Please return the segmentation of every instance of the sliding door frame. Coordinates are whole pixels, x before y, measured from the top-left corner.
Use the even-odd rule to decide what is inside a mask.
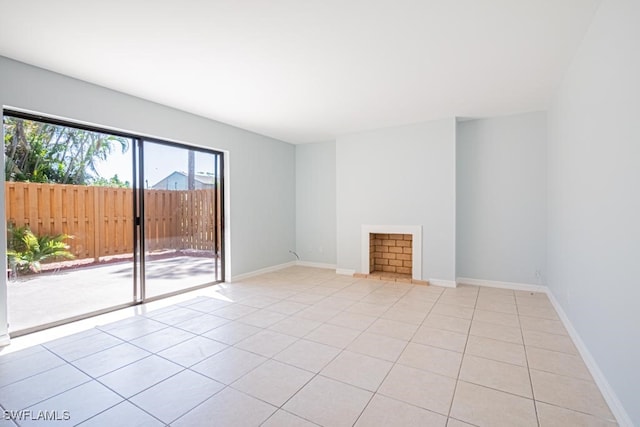
[[[9,336],[13,338],[46,329],[130,307],[162,299],[214,285],[225,281],[226,248],[225,223],[225,188],[224,184],[225,176],[224,166],[226,159],[223,151],[117,130],[107,127],[102,127],[35,113],[26,112],[6,107],[2,112],[2,119],[6,116],[14,118],[35,121],[126,138],[132,140],[132,154],[131,158],[133,178],[132,186],[133,208],[133,269],[132,296],[131,302],[116,305],[20,330],[9,332]],[[220,223],[216,223],[214,230],[214,247],[217,246],[217,233],[220,228],[220,247],[216,249],[215,276],[213,281],[146,299],[145,280],[145,225],[144,194],[144,142],[155,143],[212,154],[220,164],[215,165],[217,173],[219,168],[219,183],[213,188],[219,190],[220,204],[215,197],[215,210],[214,214],[219,213]],[[220,265],[220,275],[218,275],[218,261]],[[8,312],[8,301],[4,301],[7,305]]]
[[[140,216],[135,222],[141,224],[139,228],[140,240],[140,272],[139,276],[140,284],[141,302],[150,302],[211,286],[225,281],[225,274],[226,254],[225,250],[224,185],[224,167],[225,157],[222,151],[189,145],[161,139],[148,137],[140,137],[139,162],[139,180],[141,184],[137,186],[138,198],[138,205],[140,209]],[[214,214],[216,223],[214,229],[214,244],[216,257],[214,264],[215,268],[214,273],[217,280],[151,297],[146,297],[145,260],[146,249],[145,226],[144,185],[144,152],[145,142],[214,155],[217,161],[214,167],[215,175],[219,171],[219,176],[214,176],[214,191],[219,191],[214,197]],[[220,231],[220,248],[217,248],[217,239],[218,227]],[[218,213],[220,218],[220,224],[216,224]],[[218,194],[220,198],[220,202],[218,206]],[[220,273],[218,276],[218,268],[220,268]],[[219,178],[219,185],[216,183]]]

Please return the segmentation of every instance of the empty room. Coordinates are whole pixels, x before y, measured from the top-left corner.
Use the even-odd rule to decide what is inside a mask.
[[[206,1],[0,1],[0,97],[5,175],[0,190],[4,276],[0,284],[0,426],[54,425],[59,426],[640,426],[640,24],[638,0]]]

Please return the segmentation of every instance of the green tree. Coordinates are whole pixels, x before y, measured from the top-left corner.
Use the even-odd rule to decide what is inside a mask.
[[[129,147],[129,140],[122,137],[35,121],[4,116],[5,176],[6,181],[21,181],[86,185],[101,179],[95,165],[100,161],[106,161],[109,155],[118,149],[125,153]]]
[[[113,177],[107,178],[99,177],[93,180],[92,185],[96,186],[111,187],[127,188],[131,187],[130,181],[122,181],[116,173]]]

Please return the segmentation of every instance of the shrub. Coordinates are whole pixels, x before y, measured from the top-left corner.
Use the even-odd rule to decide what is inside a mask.
[[[16,227],[9,223],[8,230],[8,247],[7,254],[9,265],[12,269],[14,266],[20,271],[31,271],[38,274],[41,270],[41,263],[62,258],[67,259],[74,259],[73,254],[69,252],[69,246],[64,241],[73,237],[65,234],[36,236],[28,226]]]

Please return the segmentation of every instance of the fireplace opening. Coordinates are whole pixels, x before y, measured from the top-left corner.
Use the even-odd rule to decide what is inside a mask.
[[[413,238],[412,234],[395,234],[369,233],[369,274],[377,275],[397,279],[412,279],[413,257],[412,243]]]
[[[376,279],[391,282],[401,282],[419,285],[429,285],[428,281],[422,279],[422,225],[376,225],[362,224],[360,238],[361,245],[360,272],[355,272],[354,276],[366,279]]]

